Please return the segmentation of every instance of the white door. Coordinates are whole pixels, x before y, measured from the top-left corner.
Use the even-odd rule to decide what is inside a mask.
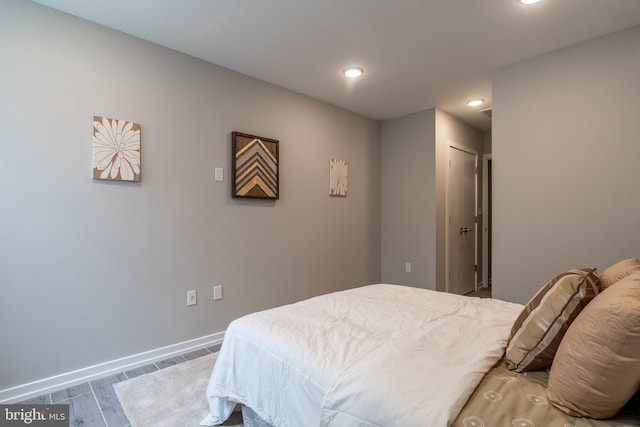
[[[477,154],[450,145],[449,150],[449,164],[447,194],[448,232],[448,270],[447,275],[448,281],[447,292],[459,294],[465,294],[476,290],[476,238],[477,226],[476,222]]]

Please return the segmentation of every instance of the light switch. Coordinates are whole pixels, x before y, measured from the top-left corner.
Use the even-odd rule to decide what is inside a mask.
[[[223,181],[224,179],[224,177],[223,168],[219,167],[216,167],[215,170],[215,181]]]

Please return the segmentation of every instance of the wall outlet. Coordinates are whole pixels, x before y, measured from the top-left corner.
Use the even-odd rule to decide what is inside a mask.
[[[407,273],[411,273],[412,269],[412,264],[408,262],[406,263],[405,264],[405,272]]]
[[[218,300],[222,299],[222,286],[214,286],[213,290],[214,300]]]
[[[191,290],[187,292],[187,305],[189,306],[198,304],[197,303],[197,291],[195,290]]]

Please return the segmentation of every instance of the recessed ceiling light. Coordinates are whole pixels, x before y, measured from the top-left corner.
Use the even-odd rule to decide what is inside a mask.
[[[343,72],[344,75],[351,78],[355,78],[361,76],[364,72],[363,68],[357,67],[352,67],[345,69]]]
[[[523,4],[526,5],[534,4],[540,1],[541,0],[517,0],[518,2]]]
[[[479,99],[472,99],[467,101],[466,103],[468,106],[475,107],[483,104],[486,101],[483,99]]]

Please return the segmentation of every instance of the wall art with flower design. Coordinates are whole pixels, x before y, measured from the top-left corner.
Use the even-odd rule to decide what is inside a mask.
[[[140,125],[137,123],[99,116],[93,116],[93,179],[132,181],[140,181],[141,175],[141,152]]]
[[[330,185],[329,192],[331,196],[346,196],[348,188],[348,165],[346,161],[332,158],[330,161]]]

